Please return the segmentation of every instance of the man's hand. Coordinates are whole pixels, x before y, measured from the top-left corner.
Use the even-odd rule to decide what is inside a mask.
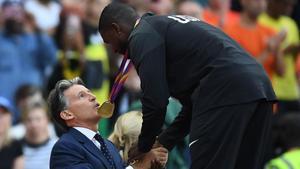
[[[279,33],[272,37],[267,40],[267,44],[266,48],[268,52],[275,53],[280,49],[280,46],[285,39],[287,35],[286,29],[285,31],[284,29],[279,32]]]
[[[158,140],[157,138],[153,146],[152,145],[152,149],[160,147],[164,147],[163,146]]]
[[[168,156],[168,150],[162,147],[152,149],[150,152],[143,154],[145,155],[141,158],[140,158],[131,164],[134,169],[160,169],[164,168],[167,162]]]
[[[143,153],[138,150],[138,148],[137,144],[135,145],[133,145],[129,151],[128,154],[128,161],[131,162],[136,160],[140,160],[144,157],[146,153]]]
[[[152,153],[154,155],[155,161],[161,164],[161,166],[165,167],[168,159],[168,150],[166,148],[162,147],[156,147],[158,148],[154,148],[149,152]]]

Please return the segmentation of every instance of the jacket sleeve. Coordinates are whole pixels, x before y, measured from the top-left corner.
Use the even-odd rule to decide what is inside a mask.
[[[94,167],[90,164],[85,162],[83,154],[76,151],[77,149],[75,145],[74,146],[68,142],[69,143],[63,142],[59,143],[61,144],[55,144],[55,145],[52,150],[50,160],[50,169],[94,169]]]
[[[169,92],[167,81],[166,72],[166,64],[165,47],[164,42],[161,38],[157,33],[146,33],[137,35],[131,40],[130,47],[130,55],[133,62],[138,71],[139,76],[141,80],[142,96],[141,102],[142,100],[143,123],[140,136],[139,137],[138,147],[140,152],[148,152],[152,147],[155,141],[156,137],[161,131],[162,126],[164,122],[167,104],[168,104]]]
[[[185,102],[187,103],[182,103],[183,106],[182,109],[171,125],[161,133],[158,137],[158,141],[166,148],[170,151],[173,147],[189,133],[190,129],[191,122],[192,108],[189,102]]]

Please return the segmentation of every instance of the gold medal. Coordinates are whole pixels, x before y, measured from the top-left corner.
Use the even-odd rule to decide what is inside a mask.
[[[130,61],[128,58],[128,51],[126,51],[126,53],[124,56],[120,67],[114,83],[112,87],[112,89],[110,93],[109,100],[104,102],[100,107],[97,112],[99,116],[100,116],[103,118],[109,118],[113,115],[115,106],[114,102],[118,94],[125,82],[128,76],[128,72],[131,66]]]
[[[113,114],[115,106],[115,104],[109,101],[105,101],[100,107],[98,110],[98,114],[103,118],[110,118]]]

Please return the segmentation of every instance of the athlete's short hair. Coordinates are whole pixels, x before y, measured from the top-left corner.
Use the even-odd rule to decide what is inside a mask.
[[[100,32],[110,28],[110,27],[112,23],[127,24],[134,25],[137,18],[138,18],[138,14],[136,12],[133,8],[125,4],[118,2],[112,2],[104,8],[101,14],[101,16],[99,20],[98,31]]]

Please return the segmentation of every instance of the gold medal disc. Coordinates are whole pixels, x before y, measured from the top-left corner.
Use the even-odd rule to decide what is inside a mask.
[[[98,110],[98,114],[103,118],[110,118],[113,114],[115,106],[113,102],[112,104],[110,101],[105,101],[100,107]]]

